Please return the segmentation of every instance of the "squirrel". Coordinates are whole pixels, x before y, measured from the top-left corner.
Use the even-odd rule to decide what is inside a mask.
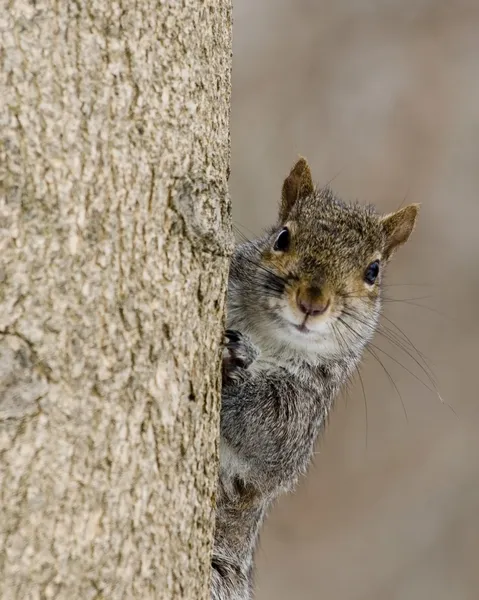
[[[293,488],[310,463],[315,442],[326,421],[336,394],[358,366],[364,349],[375,333],[381,309],[381,288],[385,267],[399,246],[407,241],[415,226],[419,205],[411,204],[391,214],[379,215],[373,206],[343,203],[328,187],[314,187],[308,162],[300,157],[284,182],[277,224],[259,238],[239,245],[232,256],[227,295],[227,326],[225,338],[220,436],[220,461],[216,508],[215,534],[211,567],[211,600],[249,600],[253,594],[254,553],[265,514],[274,499]]]

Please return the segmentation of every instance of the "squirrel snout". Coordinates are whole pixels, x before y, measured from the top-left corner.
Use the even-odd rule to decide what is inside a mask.
[[[326,312],[330,304],[330,299],[321,294],[320,290],[311,289],[304,293],[298,291],[296,299],[298,307],[306,316],[317,316]]]

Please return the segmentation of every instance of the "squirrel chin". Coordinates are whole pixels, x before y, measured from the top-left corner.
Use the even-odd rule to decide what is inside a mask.
[[[314,362],[321,358],[328,360],[338,356],[339,350],[336,339],[331,329],[331,321],[329,320],[322,323],[319,329],[313,329],[304,324],[296,324],[287,319],[283,318],[281,323],[277,323],[275,327],[270,327],[268,333],[270,340],[270,344],[265,344],[266,346],[275,345],[275,342],[285,349],[291,354],[291,359],[295,355],[304,359],[310,359]]]

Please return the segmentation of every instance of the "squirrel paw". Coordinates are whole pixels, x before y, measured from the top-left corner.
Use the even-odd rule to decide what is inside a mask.
[[[235,374],[239,374],[239,371],[247,369],[258,357],[259,351],[248,336],[241,333],[235,330],[226,330],[225,335],[225,347],[223,353],[223,379],[235,379]]]

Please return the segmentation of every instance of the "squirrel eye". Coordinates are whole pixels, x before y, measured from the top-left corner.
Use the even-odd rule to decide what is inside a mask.
[[[364,274],[364,278],[365,282],[372,285],[374,283],[378,276],[379,272],[379,261],[375,260],[377,261],[372,262],[367,268]]]
[[[290,240],[290,234],[288,228],[283,228],[276,239],[274,246],[274,250],[283,252],[287,251],[289,246]]]

